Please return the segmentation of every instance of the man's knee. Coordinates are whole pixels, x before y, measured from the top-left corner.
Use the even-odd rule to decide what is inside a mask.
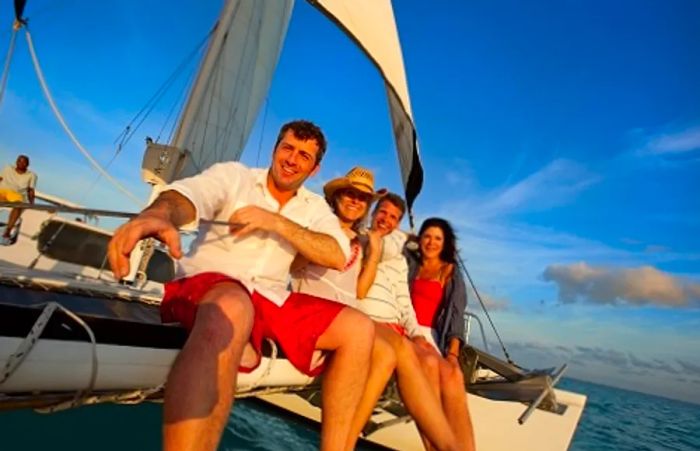
[[[235,336],[243,335],[248,336],[252,327],[254,311],[249,295],[240,285],[232,283],[218,284],[206,293],[202,301],[199,305],[195,319],[195,326],[213,345],[221,349],[230,346]]]
[[[433,377],[439,377],[440,371],[440,358],[437,354],[433,353],[422,353],[420,357],[421,363],[423,367],[427,374]]]
[[[368,317],[362,313],[352,308],[345,307],[336,318],[336,325],[343,335],[352,340],[369,344],[370,346],[374,343],[375,335],[375,323]]]
[[[213,287],[203,297],[200,307],[209,304],[218,306],[221,313],[227,318],[235,322],[244,321],[252,321],[254,311],[250,297],[248,293],[241,285],[232,282],[218,284]]]
[[[390,373],[393,372],[396,366],[398,356],[393,346],[382,338],[376,337],[374,344],[372,358],[372,363],[373,367],[381,368]]]

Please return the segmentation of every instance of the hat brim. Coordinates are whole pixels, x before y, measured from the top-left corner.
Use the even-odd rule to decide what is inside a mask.
[[[323,188],[325,198],[330,200],[338,190],[350,188],[372,196],[372,201],[374,201],[387,193],[386,189],[382,189],[375,192],[370,186],[362,183],[354,183],[346,177],[339,177],[341,178],[334,179],[325,184]]]

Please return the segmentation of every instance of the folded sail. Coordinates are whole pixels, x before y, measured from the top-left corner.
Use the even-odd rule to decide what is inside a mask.
[[[256,0],[227,0],[213,35],[171,144],[188,152],[184,165],[175,178],[182,178],[196,174],[215,163],[221,161],[238,160],[269,89],[273,73],[278,60],[293,5],[293,0],[260,1]]]
[[[376,66],[384,78],[388,97],[389,107],[407,202],[410,208],[422,187],[423,173],[418,150],[416,134],[411,108],[403,60],[392,7],[390,0],[307,0],[329,17],[354,40]]]

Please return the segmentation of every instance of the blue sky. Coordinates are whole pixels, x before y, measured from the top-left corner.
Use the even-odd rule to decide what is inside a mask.
[[[553,366],[569,361],[571,376],[700,403],[700,148],[700,3],[693,1],[550,1],[546,2],[482,1],[427,2],[402,0],[394,4],[426,175],[425,187],[415,206],[418,218],[441,214],[451,220],[458,230],[462,254],[512,354],[526,365]],[[175,9],[162,0],[125,1],[115,5],[79,0],[67,1],[30,1],[26,11],[44,72],[57,101],[79,138],[105,164],[114,156],[114,139],[207,31],[220,9],[220,2],[181,1]],[[272,89],[244,153],[244,162],[267,164],[277,127],[286,120],[303,116],[319,123],[329,136],[330,150],[320,173],[309,185],[314,189],[358,163],[375,169],[380,184],[399,190],[399,179],[383,87],[373,67],[343,34],[304,1],[297,1]],[[24,40],[20,37],[6,96],[0,108],[0,159],[11,162],[19,151],[30,155],[42,190],[97,208],[138,208],[111,187],[94,183],[95,176],[53,120],[35,79]],[[111,172],[144,199],[148,190],[138,179],[143,137],[157,136],[177,94],[164,100],[111,165]],[[4,52],[10,35],[11,11],[0,11],[0,49]],[[480,311],[472,296],[471,309]]]

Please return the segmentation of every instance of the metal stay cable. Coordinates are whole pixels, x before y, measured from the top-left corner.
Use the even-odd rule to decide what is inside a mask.
[[[111,217],[132,219],[141,213],[124,212],[122,211],[85,208],[53,205],[43,205],[27,203],[14,202],[0,202],[0,208],[15,208],[49,212],[60,213],[68,213],[86,215],[104,216]],[[199,224],[226,226],[242,226],[245,224],[237,224],[226,221],[210,220],[200,219]]]
[[[141,109],[127,125],[120,135],[116,138],[115,143],[118,143],[117,154],[121,149],[131,138],[143,123],[153,110],[157,104],[177,79],[184,70],[187,65],[191,64],[196,54],[199,53],[204,45],[209,39],[215,29],[214,26],[194,48],[180,63],[165,81],[152,96]],[[138,124],[134,125],[138,120]]]
[[[0,105],[1,105],[4,94],[9,76],[9,72],[11,63],[13,56],[15,45],[17,32],[19,28],[16,21],[12,31],[9,47],[6,55],[5,62],[3,68],[2,77],[0,80]]]
[[[71,140],[92,166],[120,191],[130,199],[140,206],[143,202],[127,189],[107,172],[82,145],[72,131],[66,122],[65,119],[55,103],[44,78],[33,44],[29,29],[25,27],[26,38],[34,66],[36,74],[44,94],[49,104],[57,119]]]
[[[477,298],[480,303],[485,314],[497,338],[501,348],[508,362],[512,364],[515,364],[507,351],[505,346],[485,304],[481,297],[477,288],[459,253],[457,253],[457,257],[458,263],[461,269],[467,277],[472,288]]]

